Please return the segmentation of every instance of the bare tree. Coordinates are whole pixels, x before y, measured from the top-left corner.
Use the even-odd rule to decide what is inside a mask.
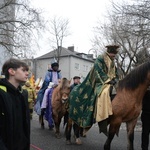
[[[39,31],[43,26],[43,21],[41,17],[40,16],[40,11],[30,7],[30,4],[28,0],[1,0],[0,5],[0,45],[2,46],[6,49],[6,53],[8,53],[12,56],[18,56],[16,57],[25,56],[23,57],[28,56],[26,57],[32,56],[34,55],[30,55],[34,53],[31,43],[32,44],[33,44],[31,41],[35,40],[34,33]]]
[[[58,17],[54,16],[50,21],[50,33],[51,35],[50,40],[53,46],[54,43],[53,49],[54,48],[56,48],[56,53],[55,57],[59,63],[59,61],[63,45],[63,42],[64,38],[70,35],[69,30],[69,20],[61,17]]]
[[[150,1],[142,0],[140,1],[136,0],[131,4],[124,3],[122,4],[117,4],[112,2],[112,10],[108,12],[108,19],[107,23],[100,23],[96,28],[95,26],[95,30],[97,34],[95,34],[94,44],[97,45],[101,46],[106,44],[119,44],[121,47],[120,54],[118,58],[117,57],[117,62],[118,66],[124,75],[128,74],[132,68],[143,62],[149,57],[149,53],[148,53],[150,45]],[[103,38],[104,39],[105,36],[105,40],[100,40]],[[138,54],[143,54],[141,55]]]

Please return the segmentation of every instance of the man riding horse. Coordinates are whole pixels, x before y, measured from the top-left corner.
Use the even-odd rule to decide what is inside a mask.
[[[115,85],[119,78],[115,64],[114,59],[118,51],[119,46],[117,45],[109,45],[105,47],[107,48],[107,50],[103,55],[99,55],[94,64],[94,65],[83,82],[75,87],[72,91],[69,97],[69,116],[78,126],[89,129],[95,122],[100,122],[104,120],[110,116],[108,115],[112,115],[112,110],[111,106],[110,93],[111,87]]]
[[[45,91],[47,88],[50,82],[52,82],[57,85],[58,85],[59,78],[60,80],[61,78],[61,74],[59,69],[59,65],[57,61],[55,60],[51,63],[51,67],[47,72],[45,76],[45,78],[42,86],[38,93],[35,106],[35,110],[38,115],[41,115],[41,106],[43,98]]]

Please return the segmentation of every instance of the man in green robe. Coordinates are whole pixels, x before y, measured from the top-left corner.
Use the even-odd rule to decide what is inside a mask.
[[[102,102],[97,102],[99,101],[98,99],[103,95],[105,98],[105,95],[107,94],[102,95],[104,90],[106,94],[106,91],[110,90],[110,85],[115,84],[116,80],[118,80],[119,79],[114,61],[114,59],[118,51],[119,46],[115,45],[109,45],[105,47],[107,48],[107,50],[103,55],[99,55],[97,59],[95,61],[94,65],[88,74],[83,82],[75,87],[70,94],[69,99],[69,116],[75,123],[81,127],[85,128],[89,128],[96,122],[101,121],[101,119],[99,119],[100,115],[96,113],[100,111],[99,110],[101,103]],[[108,115],[111,115],[111,109],[110,112]],[[99,106],[96,105],[98,104]]]

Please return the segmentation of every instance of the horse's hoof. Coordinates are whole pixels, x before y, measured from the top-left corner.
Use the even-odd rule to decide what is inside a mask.
[[[75,141],[77,145],[82,145],[82,142],[80,138],[76,138],[76,141]]]
[[[66,145],[71,145],[72,144],[70,140],[66,140]]]
[[[60,139],[61,137],[60,133],[56,133],[55,136],[57,139]]]
[[[81,137],[86,137],[86,134],[80,134]]]

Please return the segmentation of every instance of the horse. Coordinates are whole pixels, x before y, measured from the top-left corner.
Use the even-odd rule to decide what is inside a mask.
[[[128,142],[127,147],[128,150],[134,150],[134,129],[135,127],[142,108],[142,101],[148,87],[149,87],[150,83],[150,61],[149,61],[140,65],[134,69],[127,75],[121,80],[119,81],[117,89],[117,92],[115,96],[113,94],[112,105],[112,110],[113,114],[108,117],[107,119],[100,122],[98,122],[99,127],[100,129],[100,124],[104,121],[106,125],[106,129],[108,125],[107,137],[106,141],[104,145],[104,150],[110,150],[111,146],[111,143],[115,135],[115,133],[118,137],[120,127],[123,122],[126,123],[127,135]],[[88,127],[84,130],[88,131],[91,127]],[[68,119],[72,120],[70,122],[74,121],[70,118]],[[69,132],[69,127],[68,130]]]
[[[55,130],[55,136],[58,138],[62,137],[60,135],[60,125],[62,117],[65,116],[65,115],[67,111],[67,104],[68,104],[67,102],[70,91],[70,80],[67,80],[67,78],[62,78],[59,84],[55,87],[53,89],[51,100],[52,116],[54,122]],[[41,114],[41,120],[40,118],[41,126],[44,126],[43,114],[42,116]]]
[[[115,134],[118,136],[120,127],[122,122],[126,122],[127,133],[127,137],[128,141],[127,148],[129,150],[134,150],[134,129],[136,125],[138,117],[140,114],[142,107],[142,100],[147,89],[150,84],[150,61],[149,61],[142,64],[134,69],[125,77],[121,80],[119,82],[116,95],[112,101],[112,107],[113,115],[111,115],[108,119],[109,126],[108,135],[106,141],[104,145],[104,150],[110,150],[111,146],[111,143],[113,139]]]

